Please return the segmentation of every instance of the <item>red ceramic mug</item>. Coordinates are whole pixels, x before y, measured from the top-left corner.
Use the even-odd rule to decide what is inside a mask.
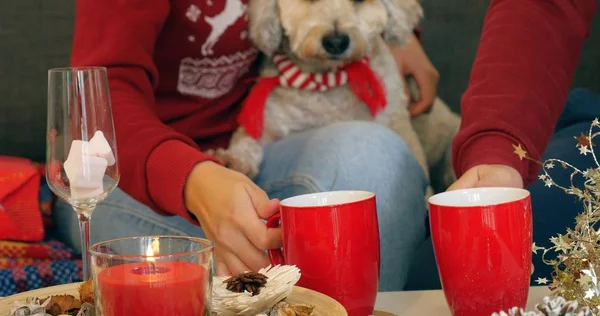
[[[429,200],[431,232],[438,269],[446,299],[454,316],[474,316],[487,315],[516,306],[524,308],[527,301],[531,270],[532,222],[530,194],[527,190],[512,188],[476,188],[446,192],[432,196]]]
[[[273,249],[268,251],[272,264],[288,264],[295,265],[301,270],[302,276],[297,285],[320,292],[337,300],[344,306],[350,316],[364,316],[372,314],[378,290],[380,257],[379,236],[375,193],[361,191],[335,191],[301,195],[281,201],[281,212],[268,219],[267,226],[274,227],[281,225],[283,233],[283,249]]]

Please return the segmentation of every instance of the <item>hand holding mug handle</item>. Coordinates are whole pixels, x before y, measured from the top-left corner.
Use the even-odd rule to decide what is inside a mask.
[[[271,263],[273,266],[278,265],[285,265],[285,261],[282,249],[278,248],[276,249],[268,249],[268,253]],[[270,228],[276,228],[280,226],[280,223],[281,217],[280,213],[277,213],[273,215],[267,220],[267,227]]]

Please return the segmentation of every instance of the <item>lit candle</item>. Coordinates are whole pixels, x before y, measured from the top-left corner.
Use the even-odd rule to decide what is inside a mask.
[[[154,272],[154,274],[158,272],[155,264],[155,260],[154,255],[158,256],[160,251],[160,247],[158,238],[153,238],[151,243],[148,246],[146,250],[146,255],[148,263],[150,263],[151,267],[151,272]],[[148,274],[152,276],[153,273]]]
[[[204,267],[186,261],[174,261],[162,262],[155,259],[159,252],[159,239],[153,239],[152,243],[146,250],[147,258],[145,262],[128,263],[110,267],[100,272],[97,277],[99,286],[99,301],[104,316],[154,316],[179,315],[183,316],[210,315],[210,311],[205,310],[205,287],[208,283],[209,276]]]

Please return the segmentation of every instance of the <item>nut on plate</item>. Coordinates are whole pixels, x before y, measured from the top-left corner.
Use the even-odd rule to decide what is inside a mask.
[[[268,315],[271,316],[311,316],[314,310],[314,306],[303,304],[293,304],[295,305],[290,304],[284,300],[278,303],[269,311]]]

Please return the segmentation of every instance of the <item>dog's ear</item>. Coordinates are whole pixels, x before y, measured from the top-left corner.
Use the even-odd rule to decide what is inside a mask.
[[[423,16],[423,10],[418,0],[381,0],[383,4],[386,8],[388,13],[388,23],[384,31],[384,38],[388,43],[398,45],[404,45],[408,41],[409,37],[415,27]]]
[[[262,51],[265,55],[270,56],[278,49],[281,44],[283,33],[278,10],[277,0],[249,0],[248,7],[249,29],[249,35],[250,39],[258,49]]]

